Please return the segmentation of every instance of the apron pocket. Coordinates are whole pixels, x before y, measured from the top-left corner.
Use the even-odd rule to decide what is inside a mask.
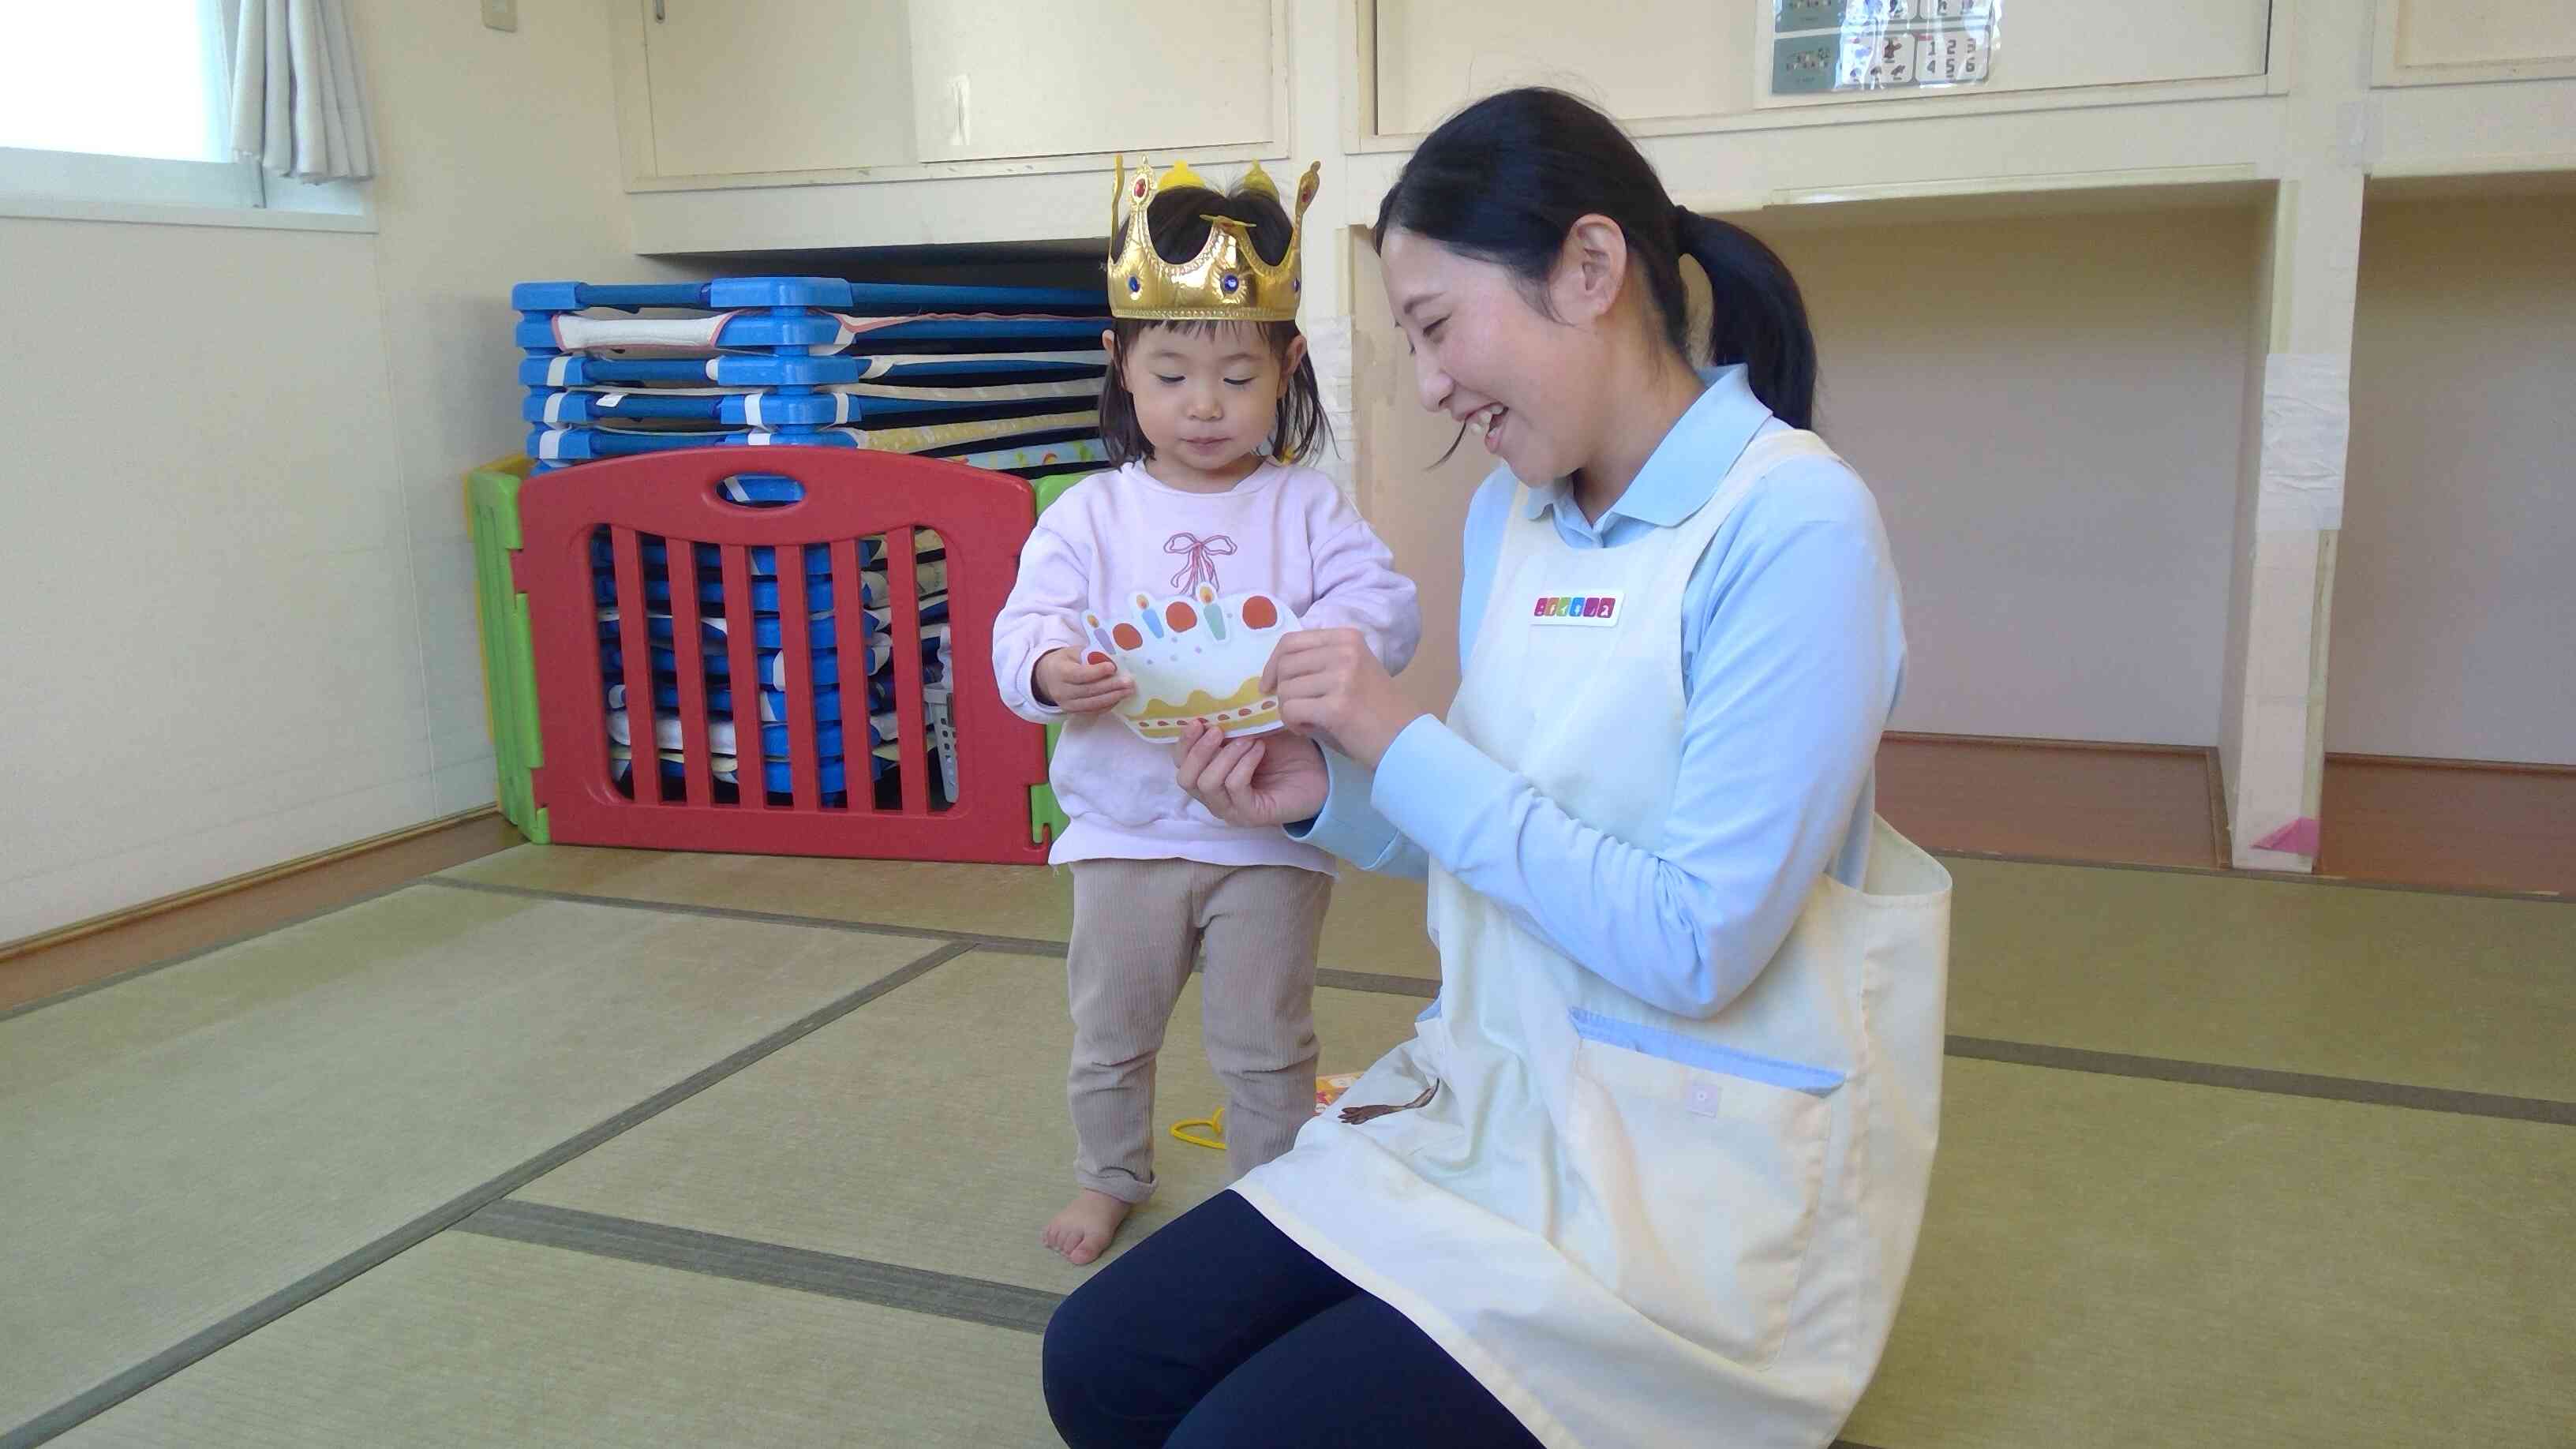
[[[1838,1072],[1746,1054],[1674,1032],[1576,1011],[1570,1014],[1578,1038],[1568,1154],[1598,1213],[1592,1228],[1567,1246],[1626,1302],[1663,1327],[1747,1365],[1765,1365],[1781,1347],[1817,1216],[1832,1116],[1828,1098],[1844,1080]]]

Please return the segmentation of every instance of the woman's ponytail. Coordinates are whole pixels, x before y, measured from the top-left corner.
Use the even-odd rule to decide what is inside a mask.
[[[1733,224],[1677,207],[1673,210],[1679,252],[1696,259],[1709,278],[1713,302],[1708,355],[1713,366],[1744,364],[1752,391],[1781,420],[1798,429],[1812,428],[1817,374],[1816,347],[1800,291],[1786,264],[1760,239]]]
[[[1372,239],[1381,246],[1390,230],[1402,229],[1510,270],[1543,310],[1543,289],[1571,227],[1586,214],[1609,216],[1625,233],[1633,270],[1646,282],[1672,348],[1687,359],[1687,301],[1677,257],[1688,253],[1707,271],[1713,290],[1712,362],[1745,365],[1753,393],[1786,423],[1812,427],[1817,366],[1814,343],[1798,288],[1777,254],[1741,228],[1677,208],[1650,163],[1609,117],[1572,95],[1527,87],[1487,96],[1442,124],[1416,148],[1381,205]]]

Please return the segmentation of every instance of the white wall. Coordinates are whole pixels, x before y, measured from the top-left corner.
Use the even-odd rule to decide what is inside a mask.
[[[2365,216],[2353,370],[2353,431],[2334,605],[2327,744],[2335,752],[2576,765],[2576,274],[2569,271],[2569,238],[2576,235],[2576,194],[2499,199],[2447,198],[2372,205]]]
[[[438,814],[469,808],[492,799],[491,758],[460,476],[471,466],[521,449],[525,436],[507,291],[517,281],[544,278],[643,281],[679,274],[679,269],[633,256],[618,162],[605,7],[589,3],[522,5],[517,33],[485,30],[473,5],[359,0],[385,132],[383,172],[373,191],[382,218],[379,252],[402,489],[411,528],[428,696],[427,741]]]
[[[0,608],[11,621],[11,688],[0,692],[10,798],[0,852],[0,941],[435,815],[420,715],[425,692],[404,503],[379,431],[389,411],[375,247],[366,236],[0,219],[0,250],[15,277],[47,277],[54,285],[16,288],[17,331],[44,343],[0,352],[15,476],[0,494],[0,533],[11,540]]]
[[[2257,238],[2253,212],[2211,208],[1824,229],[1766,229],[1804,286],[1823,358],[1819,428],[1878,495],[1906,593],[1910,677],[1893,728],[1920,732],[2210,746],[2218,737]]]
[[[11,687],[0,694],[9,801],[0,814],[0,942],[489,801],[490,761],[459,480],[465,468],[516,449],[520,437],[507,286],[528,277],[650,275],[628,251],[602,6],[524,5],[515,35],[482,29],[474,7],[361,0],[354,6],[382,150],[376,235],[0,218],[0,270],[12,277],[14,345],[0,354],[11,475],[0,496],[12,567],[0,571],[0,610],[10,621]]]

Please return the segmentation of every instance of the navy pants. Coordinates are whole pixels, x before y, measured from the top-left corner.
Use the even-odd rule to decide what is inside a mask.
[[[1351,1284],[1277,1230],[1243,1198],[1227,1191],[1175,1220],[1102,1270],[1061,1304],[1044,1335],[1043,1389],[1055,1426],[1071,1449],[1377,1449],[1377,1445],[1413,1449],[1537,1449],[1537,1442],[1490,1393],[1399,1312]]]

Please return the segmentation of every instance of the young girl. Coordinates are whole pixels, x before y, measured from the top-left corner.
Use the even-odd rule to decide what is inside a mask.
[[[1075,907],[1067,976],[1076,1036],[1067,1090],[1077,1142],[1076,1197],[1043,1231],[1044,1244],[1078,1265],[1095,1261],[1129,1213],[1152,1193],[1155,1057],[1195,957],[1205,956],[1204,1031],[1211,1062],[1227,1087],[1228,1166],[1238,1175],[1285,1152],[1314,1109],[1316,1045],[1311,1008],[1318,936],[1333,877],[1330,856],[1272,830],[1224,825],[1177,786],[1172,744],[1147,742],[1109,712],[1134,691],[1114,663],[1096,662],[1091,619],[1136,620],[1136,600],[1260,592],[1288,606],[1307,628],[1351,629],[1390,674],[1408,663],[1420,633],[1413,586],[1327,476],[1296,464],[1325,432],[1313,369],[1296,326],[1299,224],[1316,178],[1308,171],[1292,218],[1258,167],[1228,196],[1179,165],[1156,184],[1147,166],[1128,176],[1122,164],[1108,272],[1114,325],[1103,336],[1112,361],[1099,412],[1113,470],[1071,488],[1038,521],[993,639],[1001,696],[1026,719],[1063,722],[1050,779],[1070,822],[1049,857],[1074,867]]]
[[[1924,1207],[1939,1114],[1949,892],[1945,872],[1873,816],[1872,763],[1906,660],[1897,582],[1870,492],[1812,432],[1816,356],[1799,291],[1779,259],[1746,232],[1677,207],[1646,160],[1606,117],[1562,93],[1516,90],[1476,103],[1421,142],[1384,200],[1374,238],[1424,406],[1478,427],[1500,465],[1465,510],[1460,690],[1445,719],[1418,714],[1342,630],[1291,634],[1271,664],[1289,733],[1237,741],[1191,731],[1177,768],[1212,813],[1428,880],[1441,993],[1410,1041],[1382,1060],[1286,1153],[1169,1225],[1067,1298],[1046,1333],[1043,1385],[1058,1429],[1074,1449],[1114,1446],[1824,1446],[1837,1435],[1886,1343]],[[1697,261],[1715,294],[1707,371],[1690,363],[1681,255]]]

